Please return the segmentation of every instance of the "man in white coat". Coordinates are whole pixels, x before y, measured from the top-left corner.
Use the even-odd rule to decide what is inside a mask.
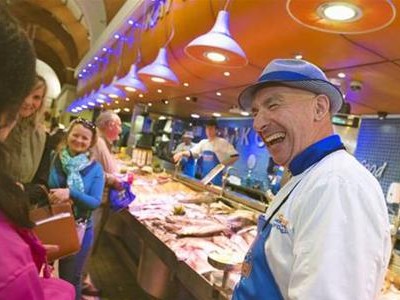
[[[390,236],[387,210],[381,187],[377,181],[354,157],[347,153],[339,137],[333,134],[331,116],[338,111],[343,102],[341,92],[329,82],[324,73],[316,66],[303,60],[277,59],[267,65],[256,83],[243,91],[238,99],[242,109],[251,110],[254,117],[254,128],[264,141],[268,151],[276,163],[289,169],[293,177],[279,192],[265,214],[260,217],[257,236],[243,263],[242,276],[234,291],[233,300],[285,299],[290,300],[376,300],[380,292],[390,255]]]

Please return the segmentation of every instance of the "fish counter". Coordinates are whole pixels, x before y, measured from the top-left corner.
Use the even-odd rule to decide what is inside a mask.
[[[189,292],[180,299],[227,299],[229,299],[234,286],[240,277],[240,267],[245,255],[256,235],[256,223],[259,213],[265,209],[265,205],[244,199],[239,202],[229,198],[225,194],[223,198],[218,187],[203,186],[196,182],[183,178],[177,179],[166,173],[160,174],[134,174],[132,190],[136,198],[127,211],[112,214],[106,227],[107,231],[119,237],[137,267],[136,271],[138,284],[149,294],[159,299],[180,298],[174,290],[181,290],[182,286]]]

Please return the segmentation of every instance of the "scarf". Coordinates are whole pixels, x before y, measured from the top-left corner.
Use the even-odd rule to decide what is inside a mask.
[[[71,188],[75,189],[81,192],[84,192],[84,183],[80,171],[82,170],[90,164],[90,161],[86,153],[79,154],[75,156],[71,156],[67,149],[65,147],[61,152],[60,157],[62,168],[65,173],[67,177],[67,186]]]

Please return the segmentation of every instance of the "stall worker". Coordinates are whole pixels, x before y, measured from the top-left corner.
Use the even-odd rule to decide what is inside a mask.
[[[192,141],[194,137],[193,133],[191,131],[187,131],[183,134],[182,139],[182,143],[180,143],[172,153],[174,154],[179,152],[186,151],[190,151],[196,144],[192,142]],[[195,159],[191,156],[189,157],[182,157],[180,163],[182,167],[182,173],[191,177],[194,177],[195,173]]]
[[[245,89],[239,97],[240,107],[252,111],[254,118],[253,127],[263,140],[274,161],[290,170],[292,177],[280,191],[264,215],[260,216],[257,236],[242,265],[242,277],[234,289],[233,300],[280,299],[334,300],[377,299],[382,285],[390,254],[390,238],[387,208],[380,185],[370,172],[346,151],[338,135],[334,135],[331,120],[332,114],[336,113],[343,103],[342,94],[328,79],[318,67],[304,60],[286,59],[276,59],[268,64],[255,84]]]
[[[197,165],[199,169],[201,178],[204,178],[213,168],[219,164],[222,164],[226,166],[233,164],[238,158],[238,153],[232,145],[226,140],[217,136],[217,122],[214,118],[207,121],[205,129],[207,138],[201,141],[189,151],[182,151],[175,154],[173,158],[176,163],[183,157],[191,157],[198,158]],[[212,184],[221,185],[222,183],[222,174],[220,174],[212,180]]]

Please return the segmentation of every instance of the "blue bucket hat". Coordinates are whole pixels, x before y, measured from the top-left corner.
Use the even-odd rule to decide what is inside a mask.
[[[300,89],[310,91],[316,94],[324,94],[330,99],[330,112],[333,114],[337,112],[341,107],[343,102],[342,94],[338,88],[331,83],[329,81],[321,69],[309,62],[303,60],[293,59],[274,59],[265,68],[255,84],[252,85],[243,90],[239,96],[239,105],[244,110],[249,111],[256,91],[263,87],[271,85],[272,86],[281,85]]]

